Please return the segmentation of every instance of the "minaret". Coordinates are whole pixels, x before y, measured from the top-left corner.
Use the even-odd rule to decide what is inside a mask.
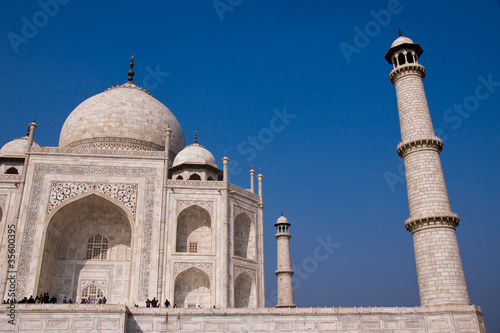
[[[292,276],[294,272],[291,268],[290,248],[289,241],[291,237],[289,230],[290,223],[288,221],[282,214],[275,225],[277,228],[277,233],[275,237],[277,240],[277,270],[274,272],[277,276],[278,295],[276,308],[295,308],[293,292],[293,287]]]
[[[443,304],[450,303],[469,304],[469,298],[459,251],[455,229],[459,222],[458,216],[451,211],[440,159],[440,153],[443,147],[442,140],[435,136],[423,85],[426,70],[417,61],[424,50],[410,39],[402,36],[400,31],[400,37],[393,42],[385,58],[394,68],[390,74],[390,80],[395,86],[396,90],[402,142],[397,146],[397,153],[404,160],[410,216],[405,223],[406,228],[413,236],[414,247],[421,305]]]

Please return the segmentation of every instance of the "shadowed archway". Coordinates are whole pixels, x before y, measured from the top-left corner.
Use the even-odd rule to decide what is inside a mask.
[[[110,303],[126,303],[128,299],[132,244],[132,222],[125,210],[109,198],[95,194],[88,194],[67,203],[58,209],[51,218],[46,228],[44,245],[37,290],[38,294],[48,292],[60,299],[67,297],[79,302],[85,285],[93,284],[98,285]]]
[[[208,211],[196,205],[194,205],[185,209],[178,215],[177,222],[176,245],[176,252],[205,253],[212,253],[212,237],[211,218]]]
[[[174,302],[178,307],[188,307],[192,308],[201,306],[207,308],[211,306],[211,297],[210,278],[206,273],[194,267],[191,267],[178,275],[175,281]]]
[[[252,277],[246,272],[241,272],[235,280],[234,295],[234,307],[239,308],[252,308],[256,307],[256,295],[255,284]]]
[[[245,258],[254,260],[256,247],[255,240],[255,230],[254,225],[252,221],[246,213],[241,213],[236,216],[234,223],[234,255]]]

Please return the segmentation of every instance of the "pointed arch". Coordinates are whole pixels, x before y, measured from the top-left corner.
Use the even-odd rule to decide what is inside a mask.
[[[126,303],[129,299],[130,271],[133,259],[132,252],[132,243],[134,228],[133,218],[129,210],[122,204],[107,195],[94,191],[90,191],[84,194],[76,196],[62,203],[49,214],[44,228],[43,241],[44,246],[39,257],[37,288],[38,293],[48,292],[61,300],[64,296],[77,300],[77,292],[81,287],[82,283],[86,283],[96,275],[106,281],[113,279],[114,283],[103,283],[107,286],[103,294],[113,303]],[[96,235],[99,235],[100,255],[87,257],[89,239],[95,240]],[[108,240],[105,258],[101,256],[104,236]]]
[[[239,308],[252,308],[256,307],[256,291],[255,282],[251,275],[244,271],[236,277],[234,285],[234,307]]]
[[[242,212],[237,215],[234,221],[234,232],[233,236],[234,255],[240,257],[254,260],[256,257],[255,253],[256,253],[255,227],[254,223],[247,213]]]
[[[96,301],[97,297],[103,298],[104,294],[103,290],[94,284],[91,284],[83,289],[81,292],[81,297],[82,301],[87,299],[90,298],[90,304],[96,304]]]
[[[194,173],[190,175],[189,180],[201,180],[201,176],[199,174],[195,173]]]
[[[179,307],[196,307],[201,306],[207,308],[211,306],[212,301],[210,277],[203,271],[195,267],[190,267],[177,275],[174,285],[174,303]]]
[[[14,167],[12,167],[8,168],[5,172],[5,174],[19,174],[19,173],[18,169]]]
[[[205,209],[197,205],[191,205],[180,212],[177,217],[176,246],[176,252],[205,253],[212,253],[212,225],[210,213]]]

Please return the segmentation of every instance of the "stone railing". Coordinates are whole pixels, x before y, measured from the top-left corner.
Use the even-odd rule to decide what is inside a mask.
[[[177,187],[200,188],[212,188],[221,189],[225,187],[225,182],[221,181],[213,181],[191,180],[178,180],[170,179],[166,182],[169,187]],[[228,184],[229,186],[229,190],[254,201],[258,202],[260,199],[259,195],[253,193],[236,185],[232,184]]]
[[[133,314],[138,313],[161,313],[163,314],[167,312],[172,315],[233,315],[251,314],[266,315],[284,315],[288,314],[293,315],[332,315],[353,314],[357,315],[382,314],[415,314],[438,313],[453,313],[474,312],[481,313],[481,307],[474,305],[469,305],[449,304],[447,305],[424,306],[416,307],[319,307],[275,308],[167,308],[162,307],[156,308],[148,308],[144,306],[136,307],[129,307],[129,311]]]
[[[252,191],[247,190],[235,185],[231,184],[229,184],[229,189],[245,197],[249,198],[258,202],[260,199],[259,195],[256,194],[251,192]]]

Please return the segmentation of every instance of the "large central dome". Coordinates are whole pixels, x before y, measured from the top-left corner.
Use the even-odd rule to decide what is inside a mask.
[[[163,150],[165,143],[165,131],[169,125],[172,131],[171,137],[170,150],[174,155],[185,147],[185,139],[181,126],[170,110],[144,90],[129,81],[123,85],[111,88],[104,92],[89,98],[76,107],[66,120],[60,134],[59,147],[137,150]]]

